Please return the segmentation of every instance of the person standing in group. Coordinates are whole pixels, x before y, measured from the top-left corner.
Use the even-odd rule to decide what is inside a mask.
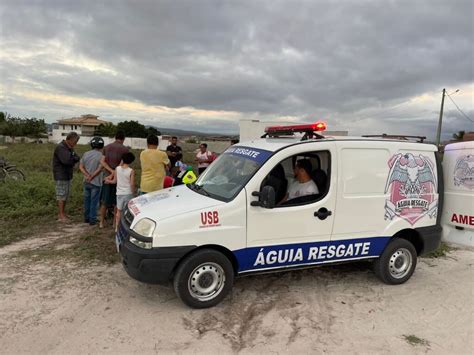
[[[62,142],[57,145],[54,151],[52,163],[53,167],[53,174],[55,182],[56,196],[58,203],[58,221],[63,222],[69,220],[65,213],[66,202],[70,195],[72,182],[74,165],[79,162],[80,158],[73,149],[76,145],[79,139],[79,135],[75,132],[70,132]]]
[[[157,136],[152,134],[147,137],[147,149],[141,152],[140,156],[141,168],[141,180],[140,187],[141,193],[147,193],[163,189],[164,176],[166,175],[166,171],[170,163],[170,159],[166,153],[158,149],[159,140]]]
[[[200,143],[200,149],[196,155],[196,159],[194,160],[198,162],[198,170],[200,176],[204,171],[210,164],[213,160],[213,153],[207,150],[207,145],[206,143],[202,143],[201,145]]]
[[[129,152],[129,149],[123,144],[125,140],[125,135],[123,131],[117,131],[114,142],[109,144],[104,149],[101,164],[106,171],[106,176],[107,176],[113,173],[115,169],[120,163],[124,154]],[[103,185],[101,193],[100,222],[100,228],[103,228],[107,209],[116,206],[116,184],[112,183]],[[116,211],[114,208],[114,216]]]
[[[171,167],[174,167],[176,163],[178,154],[182,154],[182,149],[181,147],[177,145],[178,138],[174,135],[171,139],[171,144],[166,148],[166,152],[169,158]]]
[[[126,208],[128,203],[134,196],[136,192],[135,177],[135,171],[130,166],[135,159],[134,154],[130,152],[123,154],[121,164],[116,167],[115,171],[105,179],[105,184],[116,184],[116,198],[115,225],[115,231],[117,231],[122,211]]]
[[[100,194],[103,181],[101,160],[102,156],[102,150],[104,147],[104,140],[100,137],[94,137],[90,142],[91,150],[85,153],[80,161],[80,170],[84,176],[84,222],[94,226],[97,221],[97,211],[99,206]]]

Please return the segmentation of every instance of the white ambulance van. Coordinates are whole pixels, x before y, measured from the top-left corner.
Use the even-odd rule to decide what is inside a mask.
[[[177,295],[186,304],[196,309],[217,305],[231,290],[235,276],[373,258],[375,274],[386,284],[402,284],[414,273],[418,255],[437,249],[441,238],[442,173],[436,147],[432,145],[384,139],[322,137],[320,132],[326,128],[324,122],[309,125],[268,127],[261,139],[237,144],[228,148],[194,183],[143,195],[131,200],[123,216],[116,238],[117,246],[125,269],[130,276],[143,282],[164,283],[172,281]]]
[[[442,219],[443,233],[443,239],[449,242],[471,247],[474,247],[474,141],[449,144],[446,146],[443,159],[443,164],[445,187],[445,201]]]

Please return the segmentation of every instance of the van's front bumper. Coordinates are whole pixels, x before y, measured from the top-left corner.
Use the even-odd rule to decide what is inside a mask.
[[[180,260],[191,251],[197,247],[195,246],[163,247],[148,249],[141,248],[133,244],[129,241],[130,235],[139,240],[146,237],[137,235],[136,233],[129,229],[125,221],[122,220],[116,236],[117,246],[121,259],[122,264],[127,273],[133,278],[142,282],[164,284],[168,283],[171,279],[175,268]]]

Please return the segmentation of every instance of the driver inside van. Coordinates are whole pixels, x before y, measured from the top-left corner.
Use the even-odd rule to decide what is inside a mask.
[[[300,197],[309,195],[318,194],[319,192],[318,188],[314,181],[312,180],[310,175],[312,170],[312,165],[309,159],[301,159],[296,162],[294,169],[295,181],[289,186],[287,195],[283,202]]]

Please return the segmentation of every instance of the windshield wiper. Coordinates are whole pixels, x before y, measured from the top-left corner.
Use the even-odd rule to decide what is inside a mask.
[[[206,196],[210,196],[210,195],[203,187],[203,186],[195,184],[196,183],[190,183],[192,184],[188,184],[188,185],[192,190],[202,194]]]

